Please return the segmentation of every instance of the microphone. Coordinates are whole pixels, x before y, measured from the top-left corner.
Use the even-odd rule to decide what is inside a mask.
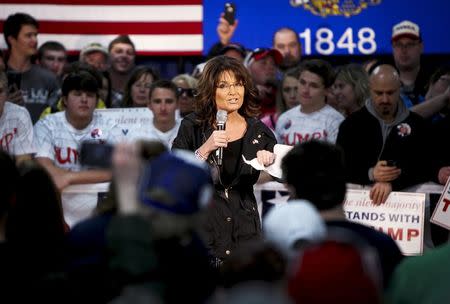
[[[225,124],[227,120],[227,112],[224,110],[218,110],[216,115],[216,119],[217,129],[220,130],[225,130]],[[223,147],[219,147],[216,151],[217,160],[218,165],[220,166],[222,165],[223,157]]]

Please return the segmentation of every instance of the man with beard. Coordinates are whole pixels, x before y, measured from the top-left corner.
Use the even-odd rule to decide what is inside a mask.
[[[288,69],[296,66],[300,63],[301,57],[301,45],[298,34],[292,29],[287,27],[283,27],[276,31],[273,37],[273,48],[277,50],[281,53],[283,57],[283,61],[280,65],[280,70],[284,72]]]
[[[109,71],[111,79],[112,97],[111,103],[113,107],[121,107],[125,86],[135,66],[135,60],[136,54],[135,47],[128,35],[121,35],[111,41],[108,48],[110,60],[110,66]]]
[[[430,180],[429,163],[430,159],[427,155],[428,144],[427,142],[428,128],[424,119],[417,114],[409,111],[400,97],[400,89],[401,85],[399,73],[393,66],[384,64],[377,67],[372,73],[369,80],[370,92],[370,97],[366,102],[364,107],[348,116],[340,126],[336,143],[343,148],[347,169],[347,182],[365,185],[372,185],[370,196],[374,204],[381,204],[385,202],[392,190],[398,191],[410,186]]]

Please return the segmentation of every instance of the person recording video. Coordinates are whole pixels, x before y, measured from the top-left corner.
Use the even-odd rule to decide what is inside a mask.
[[[194,113],[187,115],[183,120],[173,144],[172,149],[184,149],[194,151],[197,158],[209,163],[213,171],[215,190],[212,207],[207,210],[207,215],[202,226],[206,244],[213,257],[213,263],[218,266],[242,242],[261,237],[260,219],[254,194],[253,187],[259,176],[259,171],[244,163],[242,156],[248,159],[257,158],[260,163],[266,166],[274,162],[275,156],[272,152],[276,141],[272,131],[268,128],[258,119],[259,109],[256,103],[257,91],[246,68],[236,59],[224,56],[217,56],[208,61],[198,83],[196,100]]]

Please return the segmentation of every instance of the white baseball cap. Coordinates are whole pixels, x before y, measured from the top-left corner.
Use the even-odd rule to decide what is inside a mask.
[[[421,39],[419,26],[417,24],[407,20],[405,20],[393,26],[392,33],[392,41],[398,40],[399,39],[403,37],[408,37],[414,39]]]

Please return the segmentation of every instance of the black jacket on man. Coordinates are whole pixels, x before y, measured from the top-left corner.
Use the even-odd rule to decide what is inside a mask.
[[[393,160],[402,171],[400,176],[392,182],[392,189],[396,191],[430,180],[429,151],[428,139],[430,135],[427,122],[417,114],[405,108],[403,103],[399,103],[399,108],[394,122],[390,124],[383,122],[376,114],[369,99],[365,106],[345,119],[340,126],[337,141],[344,151],[348,177],[348,182],[358,184],[366,185],[374,183],[369,178],[369,169],[375,166],[378,160]]]

